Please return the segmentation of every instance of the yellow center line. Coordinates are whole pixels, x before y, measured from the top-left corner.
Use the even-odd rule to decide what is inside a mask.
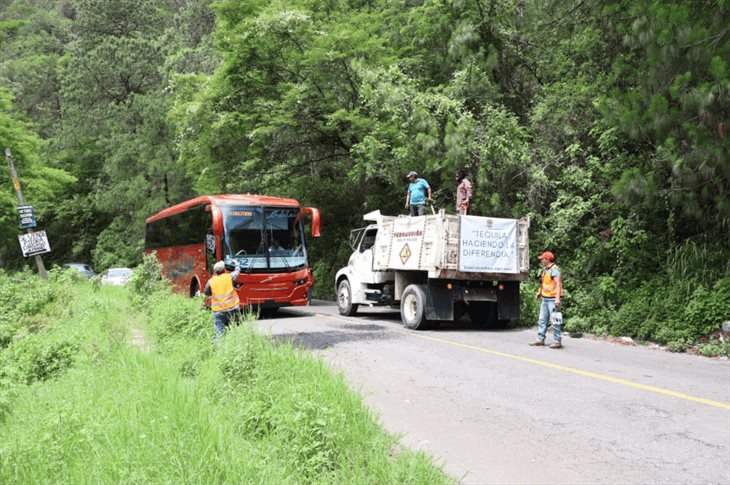
[[[590,378],[609,382],[633,388],[686,400],[724,409],[730,410],[730,404],[711,400],[661,388],[610,376],[574,368],[536,359],[498,351],[486,348],[430,336],[400,329],[388,329],[394,332],[412,337],[435,342],[497,356],[557,370]],[[322,314],[315,315],[327,319],[342,322],[357,324],[363,324],[363,322]]]

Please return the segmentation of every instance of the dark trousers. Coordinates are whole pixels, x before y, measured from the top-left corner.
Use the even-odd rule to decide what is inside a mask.
[[[236,320],[240,314],[240,310],[238,308],[234,308],[234,309],[226,311],[216,312],[214,314],[214,324],[216,333],[216,337],[222,336],[226,327],[230,325],[231,322]]]
[[[425,205],[410,205],[410,215],[413,216],[422,216],[426,214],[426,212]]]

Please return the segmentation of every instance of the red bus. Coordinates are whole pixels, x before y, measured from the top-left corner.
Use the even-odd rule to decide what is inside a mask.
[[[246,194],[203,196],[172,206],[148,218],[145,227],[145,253],[156,251],[157,257],[163,267],[163,275],[172,281],[177,291],[193,296],[203,289],[212,275],[212,265],[222,259],[231,270],[236,259],[240,264],[241,274],[235,283],[242,307],[250,305],[263,309],[274,309],[287,306],[308,304],[314,282],[305,244],[303,216],[310,215],[312,220],[311,234],[317,238],[320,234],[320,210],[313,208],[302,208],[296,200]]]

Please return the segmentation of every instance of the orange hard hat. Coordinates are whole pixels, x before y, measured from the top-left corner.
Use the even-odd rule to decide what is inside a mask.
[[[542,260],[545,259],[552,262],[553,261],[555,260],[554,254],[552,252],[548,251],[547,251],[543,253],[536,259]]]

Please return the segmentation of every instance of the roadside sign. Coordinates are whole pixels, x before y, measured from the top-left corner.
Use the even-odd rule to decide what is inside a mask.
[[[35,217],[32,206],[28,205],[18,206],[17,208],[19,216],[19,220],[20,228],[23,229],[32,228],[36,227],[36,222]]]
[[[44,230],[20,235],[18,237],[24,257],[28,257],[48,253],[51,251],[47,236]]]

